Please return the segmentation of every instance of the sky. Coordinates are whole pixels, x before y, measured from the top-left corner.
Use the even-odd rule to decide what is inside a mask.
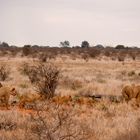
[[[114,46],[118,44],[122,44],[128,46],[140,46],[140,0],[0,0],[0,41],[9,43],[11,45],[15,45],[22,46],[26,44],[36,45],[40,45],[47,46],[45,45],[53,46],[57,46],[61,43],[59,42],[67,40],[70,41],[71,46],[80,45],[82,41],[87,40],[91,45],[95,45],[99,44],[108,45]]]

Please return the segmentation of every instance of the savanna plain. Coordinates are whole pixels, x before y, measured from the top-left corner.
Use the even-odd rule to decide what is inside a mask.
[[[0,78],[2,86],[0,89],[0,93],[2,87],[8,87],[10,93],[10,88],[16,90],[16,96],[10,95],[7,107],[5,107],[5,100],[1,95],[0,110],[0,140],[77,140],[140,140],[140,107],[136,105],[134,99],[127,102],[122,98],[122,90],[125,85],[138,85],[140,82],[140,58],[137,54],[137,50],[134,51],[136,58],[129,55],[131,50],[127,53],[122,50],[117,50],[116,54],[110,54],[108,49],[104,54],[104,50],[97,49],[93,52],[99,51],[98,55],[90,56],[87,51],[87,49],[80,49],[81,53],[76,53],[66,49],[62,54],[58,49],[57,56],[52,50],[42,51],[29,52],[31,51],[28,47],[17,50],[1,50],[0,57]],[[121,57],[125,55],[122,59]]]

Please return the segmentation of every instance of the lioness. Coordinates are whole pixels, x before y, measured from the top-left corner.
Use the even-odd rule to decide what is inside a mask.
[[[68,103],[72,101],[72,97],[70,96],[61,96],[63,97],[59,96],[56,96],[51,99],[52,102],[60,105],[65,104],[70,104]]]
[[[34,103],[39,100],[43,100],[44,98],[44,96],[40,94],[35,93],[37,94],[27,93],[26,93],[17,97],[19,97],[19,107],[22,108],[24,107],[26,103]]]
[[[135,86],[134,84],[130,86],[129,85],[125,86],[122,90],[122,94],[125,100],[128,101],[132,99],[133,98],[137,99],[140,98],[140,86],[139,85]]]
[[[10,95],[16,96],[17,94],[17,90],[16,92],[15,88],[11,88],[3,86],[1,87],[0,88],[0,101],[1,99],[3,103],[4,102],[6,106],[7,109],[9,109],[9,101]]]

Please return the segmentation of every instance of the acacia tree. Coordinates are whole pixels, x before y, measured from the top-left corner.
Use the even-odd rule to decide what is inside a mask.
[[[81,45],[82,48],[88,48],[89,46],[89,45],[88,41],[83,41]]]
[[[60,46],[63,47],[70,47],[70,42],[66,40],[64,42],[60,42]]]
[[[4,42],[3,42],[1,44],[0,42],[0,47],[6,47],[4,48],[9,47],[8,43]]]

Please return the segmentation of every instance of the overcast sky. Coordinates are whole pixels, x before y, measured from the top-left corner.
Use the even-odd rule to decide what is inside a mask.
[[[72,45],[80,45],[83,40],[87,40],[92,45],[100,44],[107,45],[113,45],[122,44],[130,46],[140,46],[140,0],[0,0],[0,41],[3,41],[7,42],[11,45],[17,45],[21,46],[25,44],[34,44],[43,45],[58,46],[60,41],[69,40]]]

